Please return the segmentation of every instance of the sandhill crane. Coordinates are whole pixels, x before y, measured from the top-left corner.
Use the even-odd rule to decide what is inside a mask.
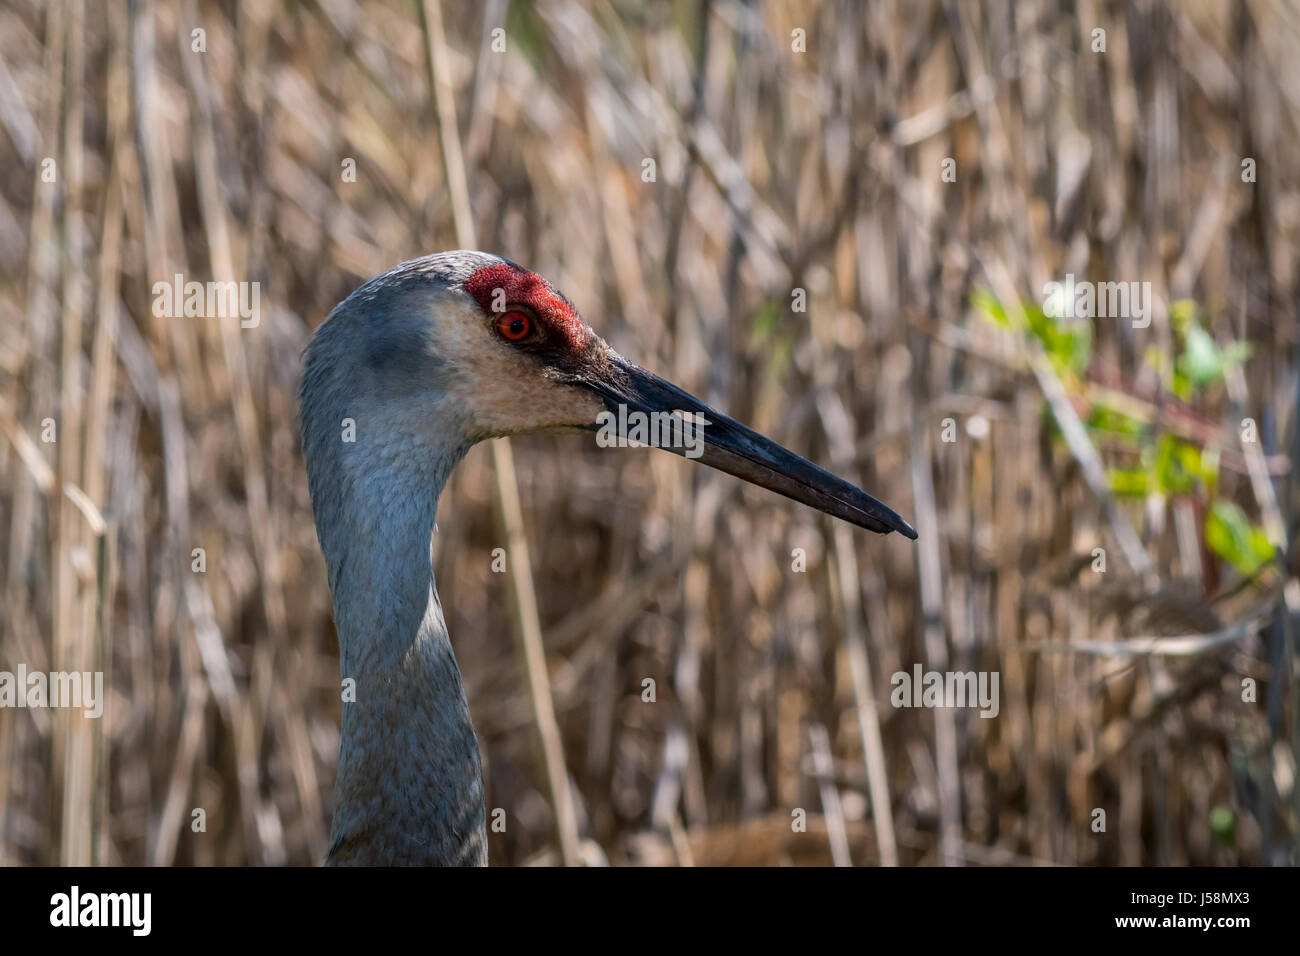
[[[697,460],[872,531],[917,537],[910,525],[882,503],[620,356],[593,333],[569,301],[540,276],[496,255],[459,250],[412,260],[366,282],[335,308],[308,345],[300,397],[304,450],[316,528],[326,563],[340,647],[341,676],[356,683],[343,711],[334,813],[327,864],[422,865],[485,865],[487,857],[484,798],[477,741],[434,582],[430,546],[438,497],[451,471],[471,445],[486,438],[545,430],[594,429],[601,412],[673,413],[703,416],[703,444]]]

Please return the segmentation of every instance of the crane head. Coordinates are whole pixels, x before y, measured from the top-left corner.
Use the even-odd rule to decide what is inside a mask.
[[[499,256],[463,250],[416,259],[366,283],[336,309],[326,327],[339,318],[352,324],[366,363],[386,378],[371,385],[390,395],[425,392],[438,402],[438,418],[454,421],[466,445],[490,437],[541,431],[583,429],[616,439],[617,444],[654,444],[872,531],[917,536],[910,524],[877,499],[708,405],[687,392],[622,357],[593,332],[570,301],[541,276]]]

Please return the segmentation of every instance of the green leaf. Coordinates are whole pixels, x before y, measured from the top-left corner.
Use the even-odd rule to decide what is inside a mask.
[[[991,293],[982,289],[975,289],[971,294],[971,303],[978,312],[994,324],[1002,328],[1011,328],[1011,322],[1005,309],[997,298]]]
[[[1202,480],[1202,461],[1201,450],[1196,446],[1169,435],[1164,435],[1160,440],[1156,453],[1155,468],[1160,489],[1168,495],[1188,494],[1195,490],[1196,482]]]
[[[761,304],[756,311],[751,328],[751,345],[758,345],[769,341],[772,337],[781,316],[780,310],[774,301],[769,300]]]
[[[1221,499],[1214,502],[1207,515],[1205,531],[1207,544],[1214,553],[1230,563],[1241,575],[1250,576],[1275,557],[1274,549],[1262,529],[1251,524],[1242,509],[1230,501]]]
[[[1149,479],[1145,470],[1139,469],[1110,469],[1108,473],[1109,484],[1112,491],[1119,497],[1132,498],[1141,498],[1147,495],[1149,487]]]
[[[1085,424],[1091,429],[1120,435],[1131,438],[1140,438],[1147,428],[1145,421],[1120,411],[1103,402],[1097,402],[1091,408]]]
[[[1196,325],[1191,325],[1188,330],[1186,340],[1186,348],[1181,360],[1184,373],[1193,384],[1198,386],[1208,384],[1222,378],[1225,366],[1223,355],[1211,336],[1203,329]]]
[[[546,38],[547,32],[540,15],[527,4],[511,3],[507,9],[506,18],[506,30],[511,42],[535,68],[541,68],[546,52],[547,45]]]
[[[1198,310],[1195,300],[1181,299],[1169,304],[1169,316],[1171,325],[1178,334],[1185,334],[1188,327],[1195,321]]]
[[[1201,452],[1200,459],[1201,466],[1200,477],[1204,483],[1208,494],[1212,496],[1216,493],[1219,472],[1220,454],[1216,449],[1206,448]]]
[[[1024,302],[1019,306],[1029,330],[1040,343],[1059,376],[1079,375],[1087,367],[1090,357],[1092,333],[1091,323],[1085,319],[1064,319],[1047,315],[1041,306],[1032,302]],[[971,293],[971,305],[991,323],[1001,328],[1010,329],[1018,327],[1019,313],[1012,313],[994,296],[985,290],[977,289]]]
[[[1211,810],[1209,817],[1209,827],[1219,841],[1224,844],[1230,846],[1235,845],[1236,821],[1236,815],[1230,807],[1218,805]]]
[[[1164,350],[1155,345],[1150,345],[1144,350],[1143,357],[1144,364],[1153,369],[1159,371],[1165,367],[1167,356]]]
[[[1221,348],[1207,331],[1192,320],[1183,326],[1184,350],[1176,361],[1175,378],[1172,390],[1181,397],[1188,398],[1193,390],[1220,381],[1228,369],[1239,365],[1252,354],[1249,343],[1231,342]]]

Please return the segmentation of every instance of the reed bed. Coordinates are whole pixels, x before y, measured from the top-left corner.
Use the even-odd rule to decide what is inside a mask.
[[[0,17],[0,669],[103,671],[105,714],[0,707],[0,864],[318,864],[325,855],[341,706],[336,642],[302,463],[295,404],[301,349],[335,303],[369,276],[466,236],[551,278],[619,351],[876,494],[913,520],[921,539],[878,538],[659,451],[607,451],[575,436],[513,439],[513,464],[554,718],[547,751],[520,652],[511,573],[493,573],[493,549],[506,546],[491,448],[474,448],[442,495],[434,568],[485,757],[494,864],[1292,864],[1298,854],[1296,460],[1299,452],[1300,18],[1291,4],[1114,2],[506,2],[11,0]],[[1151,321],[1044,319],[1045,284],[1065,278],[1152,283]],[[891,707],[894,674],[925,670],[997,673],[1000,712]],[[158,316],[156,284],[174,277],[260,283],[261,320]],[[448,177],[439,126],[457,140],[465,184]]]

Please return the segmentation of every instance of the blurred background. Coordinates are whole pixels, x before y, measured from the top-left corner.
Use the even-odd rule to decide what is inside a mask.
[[[484,754],[488,809],[506,810],[507,832],[489,835],[493,864],[1289,864],[1297,859],[1297,486],[1300,11],[1294,3],[816,2],[674,0],[123,2],[6,0],[0,27],[0,670],[103,670],[107,703],[99,721],[68,710],[0,709],[0,864],[319,864],[326,850],[341,710],[336,640],[301,458],[295,400],[302,348],[334,304],[367,278],[413,256],[457,247],[457,204],[485,248],[547,275],[616,349],[879,496],[915,524],[921,539],[879,538],[660,451],[605,451],[581,436],[514,439],[512,448],[571,814],[559,821],[518,640],[510,574],[492,574],[492,550],[506,545],[491,448],[477,446],[454,475],[439,506],[434,568]],[[892,674],[924,670],[996,672],[1000,712],[891,707]],[[157,317],[153,288],[175,276],[260,283],[261,319]],[[1053,318],[1046,287],[1064,279],[1152,283],[1150,327],[1122,318]]]

